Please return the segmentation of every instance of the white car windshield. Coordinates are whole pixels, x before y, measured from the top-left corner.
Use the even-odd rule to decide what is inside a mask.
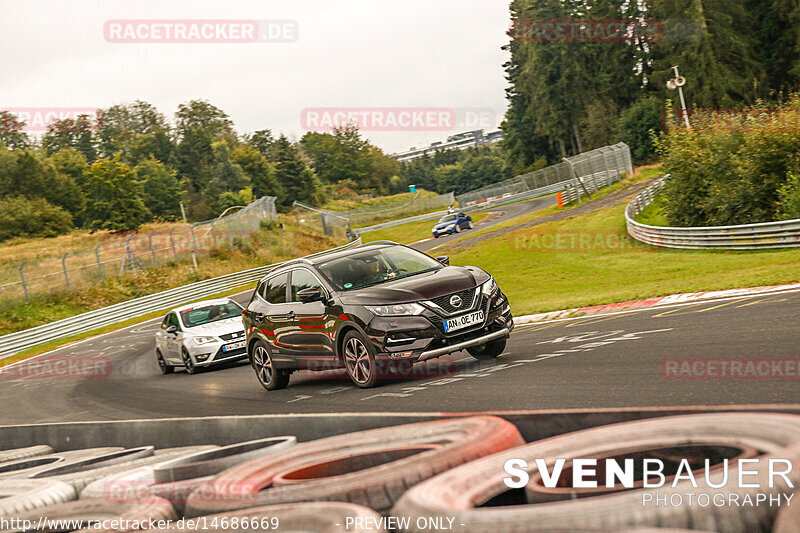
[[[185,326],[189,328],[217,321],[236,317],[241,315],[242,308],[232,301],[225,303],[208,305],[184,310],[180,312],[181,318]]]
[[[454,214],[450,214],[443,217],[439,220],[439,223],[452,222],[456,221],[458,217]]]

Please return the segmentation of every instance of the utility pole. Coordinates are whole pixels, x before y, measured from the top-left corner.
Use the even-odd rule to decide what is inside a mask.
[[[686,128],[691,129],[685,100],[682,88],[686,83],[685,77],[679,75],[678,66],[672,66],[675,76],[676,77],[667,81],[667,85],[668,89],[673,90],[678,89],[684,122]]]
[[[189,235],[190,241],[190,246],[192,259],[195,272],[197,272],[198,268],[196,256],[194,245],[194,241],[193,228],[191,228],[191,235]],[[188,224],[184,206],[182,200],[180,203],[180,207],[184,224]]]

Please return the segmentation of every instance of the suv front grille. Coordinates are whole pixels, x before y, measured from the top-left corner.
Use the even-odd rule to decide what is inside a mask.
[[[431,299],[429,302],[433,304],[444,312],[445,314],[450,315],[470,310],[474,306],[475,300],[475,295],[478,289],[476,288],[472,288]],[[453,306],[450,301],[453,296],[458,296],[462,302],[460,306]]]
[[[244,340],[245,334],[244,330],[239,332],[236,332],[228,334],[220,335],[219,336],[222,340],[226,341],[239,340]]]

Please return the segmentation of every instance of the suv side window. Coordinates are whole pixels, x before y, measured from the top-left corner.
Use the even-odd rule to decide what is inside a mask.
[[[292,271],[291,276],[291,293],[293,302],[298,302],[300,301],[297,295],[298,291],[308,288],[317,287],[324,291],[324,288],[317,278],[306,269],[297,269]]]
[[[174,313],[170,313],[167,318],[167,327],[171,326],[175,326],[180,332],[180,325],[176,314]]]
[[[266,301],[271,304],[278,304],[287,303],[286,299],[287,279],[287,274],[280,274],[268,280],[266,284],[265,294],[263,296]]]
[[[166,330],[167,329],[169,325],[169,321],[171,313],[167,315],[166,315],[163,320],[160,327],[161,327],[162,330]]]

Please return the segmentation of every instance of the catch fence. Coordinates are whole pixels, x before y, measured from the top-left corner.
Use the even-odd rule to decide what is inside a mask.
[[[33,259],[0,268],[0,300],[30,299],[36,295],[57,292],[65,292],[126,274],[189,260],[191,256],[200,257],[222,248],[234,248],[247,242],[252,235],[260,229],[262,222],[277,222],[274,197],[262,197],[240,210],[213,220],[183,225],[178,225],[145,233],[135,233],[102,241],[93,246],[54,255],[45,253]]]

